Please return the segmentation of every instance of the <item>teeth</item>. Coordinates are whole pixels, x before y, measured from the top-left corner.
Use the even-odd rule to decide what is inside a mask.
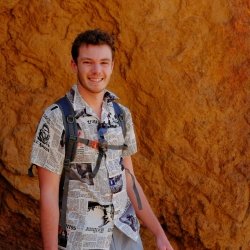
[[[102,80],[102,78],[90,78],[88,79],[94,82],[98,82]]]

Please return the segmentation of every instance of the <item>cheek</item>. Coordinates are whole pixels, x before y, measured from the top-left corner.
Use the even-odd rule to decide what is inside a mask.
[[[112,73],[112,68],[110,67],[105,70],[105,71],[107,75],[111,75]]]
[[[86,67],[82,66],[77,68],[79,69],[78,70],[79,74],[83,75],[87,73],[88,71],[88,69]]]

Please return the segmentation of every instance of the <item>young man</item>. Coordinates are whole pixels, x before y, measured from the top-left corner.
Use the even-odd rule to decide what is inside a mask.
[[[58,203],[60,178],[62,171],[65,154],[64,137],[64,128],[62,114],[56,103],[47,108],[39,124],[32,149],[31,162],[38,167],[38,173],[40,189],[40,206],[41,228],[44,250],[54,250],[58,249],[77,250],[85,249],[138,250],[143,249],[139,234],[139,224],[137,217],[152,231],[156,238],[158,249],[163,250],[173,250],[164,232],[152,210],[137,180],[133,178],[134,174],[131,157],[136,151],[136,144],[131,115],[128,109],[122,106],[125,113],[126,135],[124,136],[113,106],[115,95],[106,90],[114,67],[114,56],[115,50],[113,38],[105,32],[98,29],[87,31],[78,35],[72,45],[72,58],[71,65],[77,77],[77,82],[67,94],[68,98],[73,106],[78,129],[78,137],[100,143],[100,128],[103,128],[101,138],[109,145],[127,145],[116,150],[109,148],[103,153],[103,157],[99,158],[100,149],[78,142],[75,158],[70,164],[70,177],[68,190],[66,223],[67,227],[66,235],[67,239],[66,246],[62,247],[58,241],[59,207]],[[135,194],[133,187],[134,181],[138,190],[142,205],[142,209],[138,209],[138,198]],[[97,166],[98,170],[94,178],[92,174]]]

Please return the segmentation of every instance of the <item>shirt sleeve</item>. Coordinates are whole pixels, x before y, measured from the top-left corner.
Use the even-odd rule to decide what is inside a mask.
[[[63,140],[63,134],[64,128],[62,118],[62,113],[57,105],[52,105],[45,111],[38,125],[36,133],[34,139],[32,147],[31,156],[31,163],[44,168],[50,171],[60,175],[62,171],[65,154],[65,150]]]
[[[123,149],[122,155],[123,157],[128,156],[130,156],[136,153],[137,151],[137,145],[136,140],[133,123],[132,118],[130,111],[125,107],[121,107],[124,109],[125,115],[126,133],[125,139],[125,143],[127,146],[127,147],[124,151]]]

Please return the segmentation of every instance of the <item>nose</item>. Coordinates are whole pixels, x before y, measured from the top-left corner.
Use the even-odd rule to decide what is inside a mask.
[[[92,66],[92,71],[95,73],[100,73],[101,71],[101,64],[97,63],[94,63]]]

